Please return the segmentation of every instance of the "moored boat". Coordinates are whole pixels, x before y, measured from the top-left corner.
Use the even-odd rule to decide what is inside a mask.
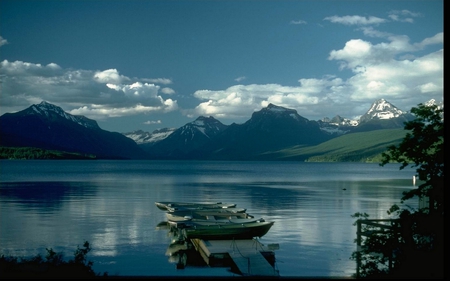
[[[156,206],[161,210],[166,211],[171,211],[187,209],[216,209],[235,208],[237,204],[227,203],[218,202],[212,203],[202,203],[180,202],[155,202]]]
[[[190,239],[195,238],[207,240],[241,239],[251,239],[255,237],[263,237],[270,229],[273,226],[274,222],[269,222],[259,219],[247,223],[229,222],[189,222],[182,225],[178,224],[177,228],[182,228],[183,234],[186,238]]]
[[[220,209],[198,210],[183,210],[179,211],[167,212],[166,215],[168,221],[180,222],[185,221],[230,221],[240,219],[246,220],[255,218],[253,216],[244,212],[235,212],[234,209],[236,208],[228,208],[226,209]]]

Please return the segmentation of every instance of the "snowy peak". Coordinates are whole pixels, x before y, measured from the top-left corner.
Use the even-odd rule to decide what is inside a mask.
[[[379,99],[373,103],[370,109],[360,118],[360,122],[366,121],[374,119],[390,119],[399,117],[407,112],[402,111],[384,99]]]
[[[192,122],[188,123],[179,129],[181,129],[181,135],[193,135],[197,132],[200,132],[209,138],[210,137],[215,135],[225,129],[227,126],[223,124],[212,116],[208,117],[201,116]]]
[[[424,103],[425,106],[437,106],[438,109],[443,109],[444,107],[443,101],[438,102],[437,103],[435,99],[432,99]]]
[[[138,144],[151,143],[155,143],[166,138],[176,130],[175,128],[162,128],[164,129],[159,129],[155,130],[151,133],[149,132],[145,132],[141,130],[133,131],[134,132],[122,133],[127,137],[132,139]]]
[[[84,116],[76,116],[65,112],[62,108],[49,103],[44,101],[39,104],[35,104],[31,106],[26,112],[28,114],[33,114],[41,116],[50,119],[48,120],[53,120],[56,118],[63,118],[78,124],[84,127],[92,129],[100,129],[96,121],[90,119]]]

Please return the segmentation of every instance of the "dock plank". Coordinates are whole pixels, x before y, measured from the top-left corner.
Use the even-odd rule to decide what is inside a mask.
[[[212,240],[192,239],[192,241],[198,251],[201,252],[203,257],[208,264],[211,257],[227,254],[237,266],[242,275],[249,276],[279,276],[278,272],[266,259],[260,251],[268,251],[259,241],[253,239],[237,240]]]
[[[242,275],[247,276],[278,276],[278,273],[263,256],[260,252],[258,253],[250,253],[244,254],[235,252],[233,253],[229,253],[231,258],[238,268]]]

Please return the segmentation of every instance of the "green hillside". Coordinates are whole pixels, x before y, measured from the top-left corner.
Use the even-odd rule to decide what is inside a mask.
[[[314,162],[380,162],[382,152],[385,152],[388,146],[400,144],[407,132],[403,129],[386,129],[343,135],[315,146],[297,146],[273,152],[268,152],[261,156],[261,159],[286,160]]]

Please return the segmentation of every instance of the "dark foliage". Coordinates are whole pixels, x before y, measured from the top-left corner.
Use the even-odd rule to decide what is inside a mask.
[[[87,260],[87,255],[91,249],[89,242],[85,241],[82,248],[78,246],[74,253],[74,257],[72,260],[66,261],[61,253],[56,253],[52,248],[46,249],[47,253],[45,259],[39,254],[30,258],[21,258],[1,255],[0,259],[0,279],[22,278],[31,279],[51,279],[55,278],[74,279],[82,279],[98,277],[99,275],[92,270],[93,262]],[[106,272],[103,276],[107,276]]]
[[[400,169],[410,166],[415,167],[419,179],[422,183],[416,188],[403,193],[402,202],[414,198],[419,199],[421,203],[417,210],[402,208],[394,204],[387,213],[393,217],[391,226],[386,227],[376,220],[368,220],[368,214],[356,213],[353,217],[359,218],[356,223],[361,228],[356,242],[362,247],[354,252],[351,258],[357,261],[358,265],[357,277],[364,278],[443,278],[444,274],[444,152],[444,126],[443,109],[436,106],[426,106],[420,103],[417,108],[412,108],[411,112],[417,116],[415,120],[405,123],[405,129],[410,131],[398,146],[390,146],[383,156],[382,166],[391,162],[397,162],[401,164]]]
[[[48,150],[32,147],[0,147],[0,159],[86,159],[96,159],[95,155],[75,153],[72,153],[54,150]]]

